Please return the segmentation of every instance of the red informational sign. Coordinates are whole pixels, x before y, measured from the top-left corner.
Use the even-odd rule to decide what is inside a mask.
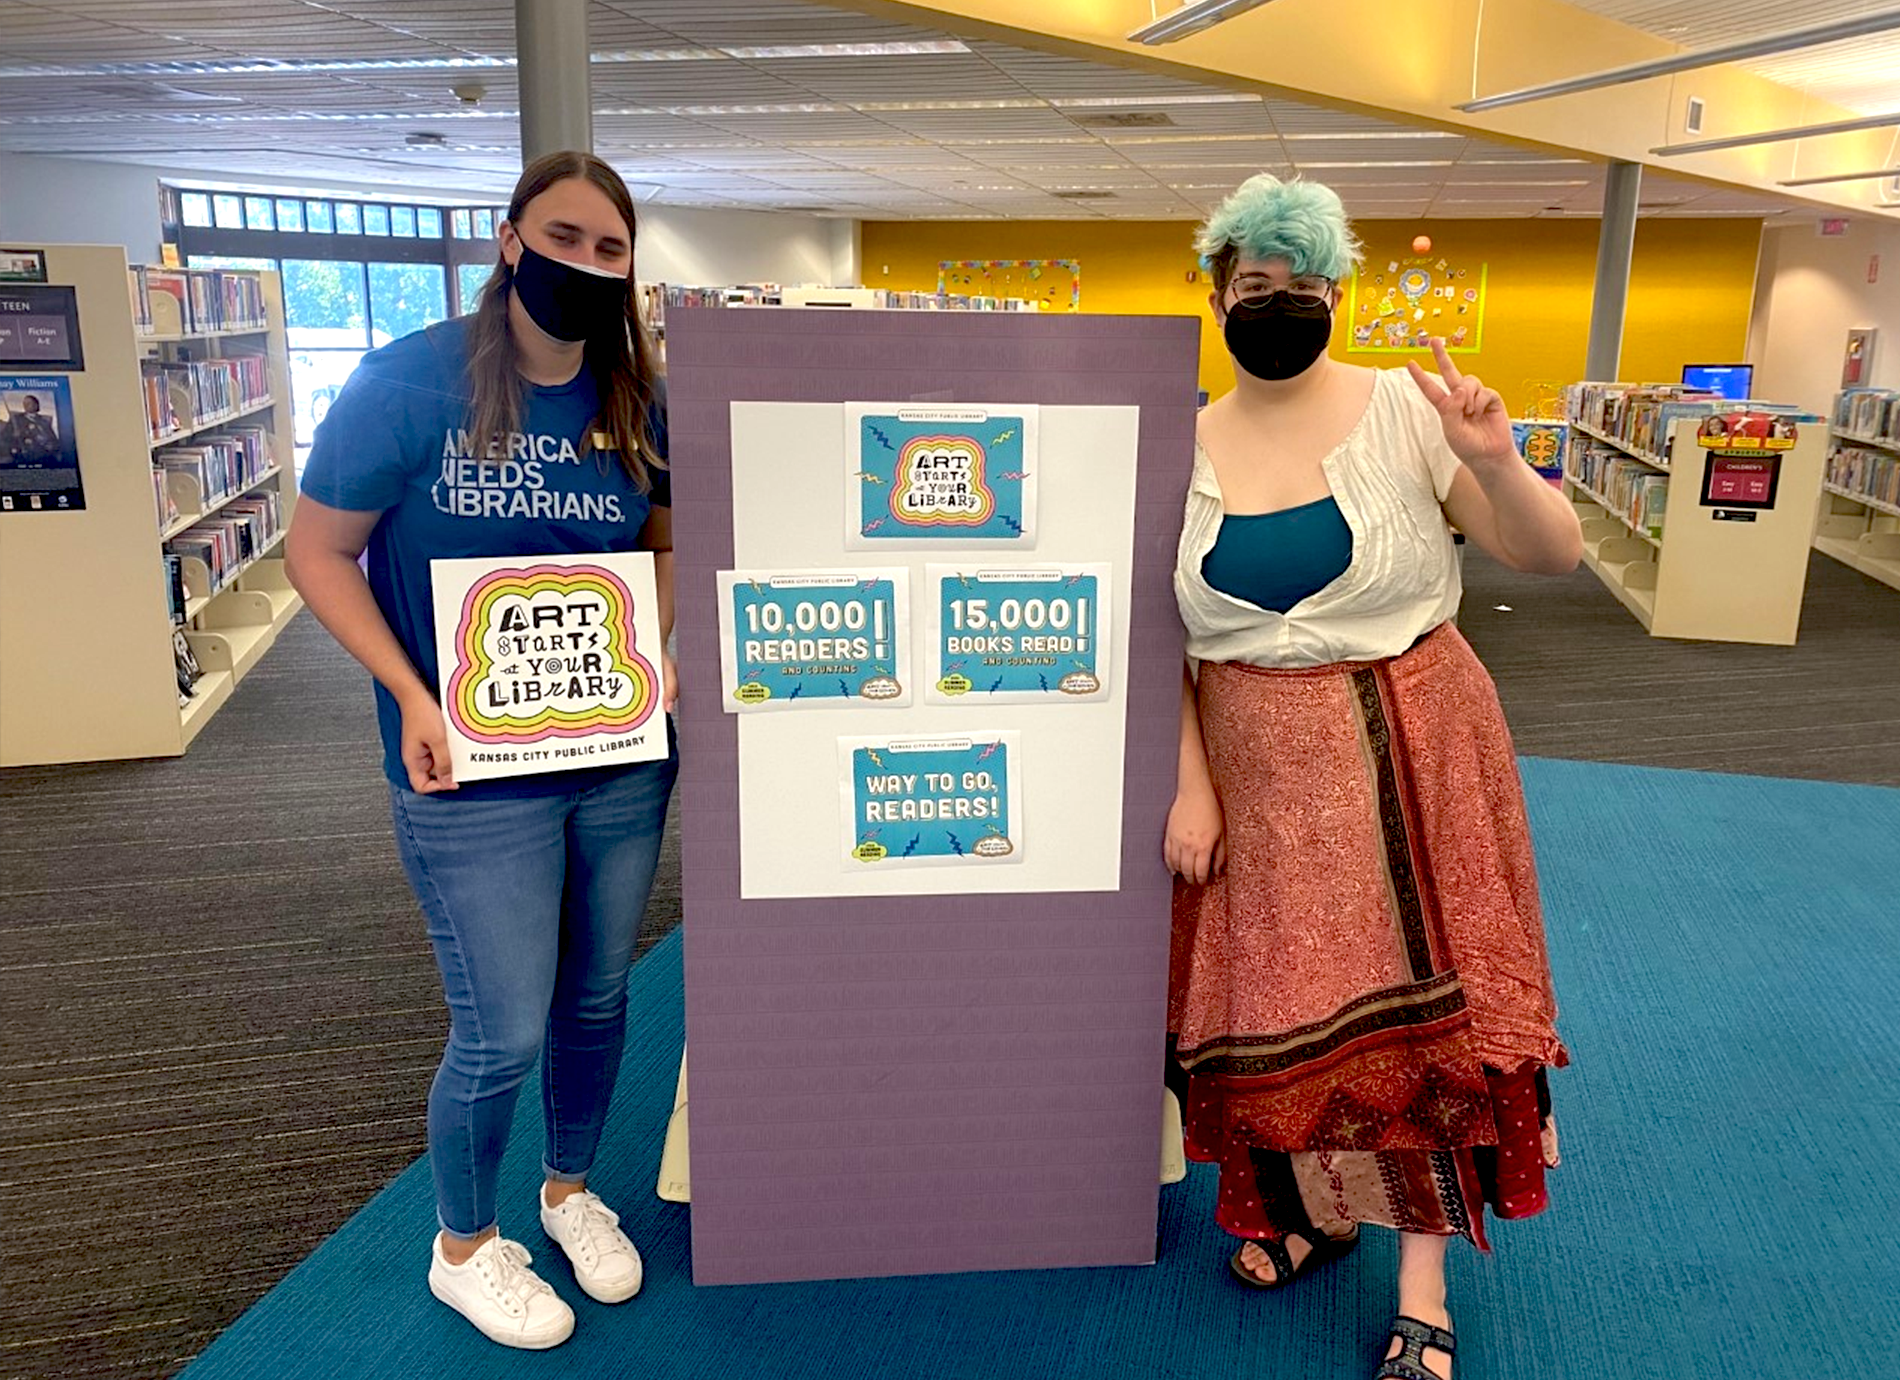
[[[1867,274],[1867,283],[1872,284],[1878,283],[1881,259],[1879,254],[1870,255]]]
[[[1781,456],[1777,454],[1747,456],[1713,453],[1706,457],[1701,506],[1761,510],[1774,508]]]

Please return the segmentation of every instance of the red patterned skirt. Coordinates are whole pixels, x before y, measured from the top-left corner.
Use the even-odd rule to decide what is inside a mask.
[[[1227,870],[1203,888],[1176,882],[1169,1014],[1177,1061],[1187,1074],[1183,1111],[1191,1156],[1221,1165],[1218,1222],[1233,1235],[1258,1239],[1357,1221],[1484,1242],[1483,1206],[1505,1219],[1533,1215],[1548,1206],[1543,1172],[1557,1161],[1544,1069],[1569,1061],[1558,1037],[1533,857],[1514,750],[1490,677],[1460,634],[1447,623],[1390,661],[1279,671],[1228,663],[1201,666],[1200,717],[1213,779],[1224,806]]]

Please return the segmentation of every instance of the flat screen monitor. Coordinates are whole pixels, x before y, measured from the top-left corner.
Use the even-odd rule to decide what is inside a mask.
[[[1683,366],[1682,381],[1684,385],[1713,391],[1723,398],[1735,402],[1751,398],[1753,366],[1746,364],[1728,364],[1722,365],[1701,364]]]

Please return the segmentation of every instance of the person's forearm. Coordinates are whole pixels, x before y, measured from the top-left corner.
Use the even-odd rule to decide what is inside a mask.
[[[1212,793],[1214,789],[1199,721],[1196,686],[1191,673],[1184,662],[1180,710],[1180,737],[1177,785],[1177,793],[1201,792]]]
[[[418,696],[433,701],[434,697],[420,677],[378,607],[359,563],[335,552],[306,553],[289,564],[290,579],[317,619],[400,703]]]
[[[1514,452],[1510,457],[1469,467],[1483,489],[1495,516],[1497,538],[1516,568],[1530,573],[1565,573],[1576,568],[1582,553],[1580,522],[1571,503]]]

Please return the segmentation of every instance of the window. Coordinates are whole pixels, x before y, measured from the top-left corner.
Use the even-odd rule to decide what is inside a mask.
[[[245,229],[242,197],[228,194],[215,194],[212,198],[215,227],[221,229]]]
[[[181,195],[183,225],[199,228],[210,228],[213,224],[211,199],[208,194],[200,192],[186,192]]]
[[[270,231],[276,228],[273,211],[273,202],[271,198],[256,196],[245,196],[244,201],[244,228],[256,231]]]
[[[190,254],[187,259],[188,266],[195,269],[228,269],[278,271],[279,261],[273,258],[260,257]]]
[[[330,234],[335,232],[335,221],[331,203],[325,200],[309,200],[305,203],[307,228],[312,233]]]
[[[460,263],[456,267],[456,277],[458,292],[459,314],[471,314],[478,308],[480,292],[494,270],[491,264]]]
[[[363,208],[363,221],[365,233],[377,236],[387,236],[390,232],[390,207],[376,204],[366,204]]]
[[[451,210],[450,219],[452,233],[455,238],[467,239],[471,237],[471,215],[468,210],[459,208]]]
[[[305,228],[303,216],[303,205],[300,200],[280,198],[275,202],[277,229],[288,232],[302,232]]]
[[[362,234],[361,207],[355,203],[337,202],[335,206],[337,233],[355,235]]]
[[[334,260],[284,259],[283,266],[288,345],[294,350],[313,347],[366,347],[369,342],[365,264]]]
[[[416,216],[414,208],[403,206],[391,207],[390,214],[391,232],[399,237],[414,237],[416,233]]]
[[[443,233],[442,214],[439,208],[423,207],[417,209],[417,233],[420,237],[431,238],[441,238]]]
[[[491,209],[480,209],[473,213],[474,238],[483,239],[491,239],[496,237],[496,217]]]
[[[440,265],[424,264],[373,263],[368,265],[372,340],[378,347],[448,317],[445,270]]]

